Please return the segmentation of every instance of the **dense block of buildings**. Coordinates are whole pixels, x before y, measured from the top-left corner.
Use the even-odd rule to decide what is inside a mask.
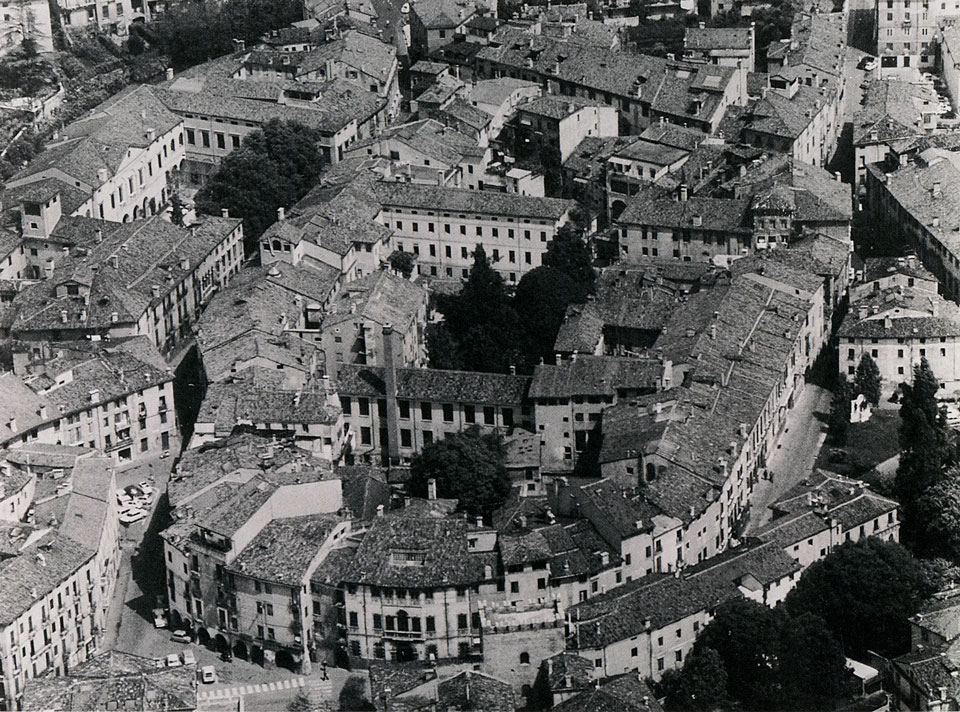
[[[868,166],[866,183],[868,208],[879,222],[884,224],[889,234],[914,249],[926,268],[937,277],[945,294],[952,296],[960,294],[960,256],[954,236],[960,223],[960,205],[956,198],[960,185],[960,154],[937,148],[928,148],[909,160],[906,155],[896,164],[892,160]]]
[[[941,390],[951,394],[960,384],[958,369],[958,347],[960,343],[960,308],[952,301],[925,290],[899,286],[876,291],[851,302],[849,310],[838,331],[840,355],[839,371],[852,379],[863,355],[869,354],[879,367],[882,380],[882,391],[887,396],[896,391],[901,384],[912,380],[914,366],[926,359],[940,383]]]
[[[336,514],[343,504],[341,481],[333,478],[329,463],[315,458],[296,447],[272,443],[267,437],[245,434],[185,453],[167,488],[175,522],[162,532],[168,604],[172,625],[187,630],[203,643],[212,639],[220,650],[232,649],[237,656],[265,665],[299,665],[308,672],[314,648],[312,600],[308,580],[330,551],[350,532],[350,522]]]
[[[745,28],[707,28],[703,22],[697,27],[688,27],[684,35],[683,59],[693,61],[699,61],[711,64],[729,66],[740,68],[744,72],[754,72],[756,63],[755,34],[755,25]]]
[[[34,351],[44,342],[88,338],[147,337],[164,355],[174,352],[188,339],[205,303],[239,271],[243,258],[242,220],[226,217],[208,218],[188,228],[176,226],[158,216],[121,224],[109,223],[84,217],[63,218],[53,215],[49,229],[54,237],[83,244],[56,258],[49,242],[43,266],[45,279],[22,290],[14,301],[15,318],[10,330],[15,338],[35,344]]]
[[[5,206],[20,205],[22,236],[31,238],[48,236],[61,216],[82,216],[115,222],[123,222],[154,214],[168,201],[170,180],[183,166],[185,154],[183,120],[163,104],[156,88],[137,86],[125,90],[107,100],[85,116],[60,130],[42,152],[24,169],[6,181],[3,197]]]
[[[617,136],[619,131],[616,109],[608,105],[593,103],[574,97],[562,97],[547,95],[517,106],[515,131],[517,144],[525,152],[531,152],[545,162],[552,160],[557,165],[563,163],[584,138]]]
[[[77,448],[36,449],[26,444],[24,449],[43,474],[39,475],[28,465],[6,465],[36,479],[33,524],[13,521],[2,524],[4,548],[0,569],[3,583],[0,587],[0,655],[0,698],[8,709],[22,708],[26,683],[41,675],[60,676],[89,660],[103,647],[107,614],[120,566],[119,527],[115,498],[116,478],[111,460]],[[50,461],[57,465],[56,473],[44,466]]]
[[[539,266],[557,230],[570,220],[576,203],[572,200],[518,195],[403,183],[380,182],[374,184],[374,195],[382,207],[378,220],[393,231],[396,248],[417,255],[417,268],[420,274],[452,278],[466,278],[473,263],[472,253],[479,244],[483,247],[493,267],[512,283],[518,282],[524,274]]]
[[[565,39],[504,27],[475,55],[479,72],[483,78],[511,77],[540,83],[548,94],[576,97],[616,107],[620,115],[622,133],[636,133],[661,117],[667,122],[694,127],[706,133],[715,132],[728,106],[742,106],[746,101],[745,76],[730,67],[664,59],[620,51],[611,55],[610,47],[579,40],[575,32]]]
[[[100,450],[118,465],[156,457],[161,453],[179,449],[179,435],[174,408],[173,375],[157,352],[144,338],[117,343],[87,342],[52,343],[38,354],[18,352],[15,358],[15,371],[0,375],[1,409],[0,444],[10,447],[31,443],[83,446]]]

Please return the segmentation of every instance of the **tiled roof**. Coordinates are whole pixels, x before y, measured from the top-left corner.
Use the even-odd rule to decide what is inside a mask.
[[[62,129],[57,140],[49,145],[22,171],[11,178],[7,183],[16,183],[28,177],[53,168],[94,188],[101,186],[98,174],[99,169],[106,168],[111,176],[118,171],[131,148],[147,148],[152,141],[147,138],[148,129],[154,130],[159,137],[181,123],[181,118],[170,112],[159,99],[155,88],[145,85],[138,85],[128,88],[106,100],[85,116]]]
[[[392,514],[374,519],[350,562],[344,568],[341,575],[345,583],[414,588],[444,588],[452,586],[469,586],[487,580],[484,566],[490,566],[496,572],[497,556],[492,552],[473,552],[469,550],[467,540],[468,523],[462,518]]]
[[[477,13],[477,4],[461,0],[417,0],[411,6],[411,12],[415,13],[423,25],[429,29],[456,28]]]
[[[232,482],[237,485],[255,476],[260,480],[276,485],[281,485],[319,481],[333,477],[329,463],[311,456],[309,452],[292,445],[285,446],[275,443],[271,437],[250,433],[239,433],[195,449],[185,449],[168,484],[167,491],[171,507],[175,508],[209,489],[221,481]]]
[[[351,154],[363,149],[393,141],[407,145],[412,149],[451,166],[455,166],[464,161],[481,157],[485,154],[485,149],[478,147],[475,140],[433,119],[422,119],[414,122],[388,127],[378,136],[354,144],[350,149]]]
[[[581,356],[573,360],[563,361],[559,364],[541,364],[535,368],[529,394],[531,398],[567,398],[576,395],[602,395],[611,396],[623,390],[634,391],[640,390],[649,391],[657,390],[662,386],[663,364],[657,360],[607,356]]]
[[[397,370],[397,394],[399,398],[436,401],[501,404],[518,404],[525,400],[531,379],[527,376],[461,371],[448,371],[436,369],[402,368]],[[338,391],[341,395],[375,397],[384,396],[383,368],[342,363],[339,368]]]
[[[491,122],[493,117],[485,111],[476,107],[461,99],[456,99],[442,110],[443,114],[459,122],[476,130],[481,130],[487,127]]]
[[[541,661],[538,678],[542,676],[549,690],[553,691],[574,690],[581,690],[593,686],[593,662],[573,653],[562,652]]]
[[[38,202],[45,201],[53,195],[59,193],[60,197],[62,215],[68,216],[75,212],[85,203],[93,197],[93,193],[66,182],[56,177],[46,177],[28,182],[9,188],[1,193],[5,204],[14,205],[22,201],[31,201]],[[50,149],[56,151],[59,149]]]
[[[93,332],[115,328],[117,324],[137,323],[147,308],[158,304],[180,285],[193,270],[241,225],[242,220],[210,216],[194,229],[180,228],[156,215],[151,218],[116,225],[101,241],[76,250],[59,261],[53,278],[35,284],[19,293],[14,302],[18,316],[12,328],[13,334],[35,331],[81,329]],[[57,286],[72,280],[89,286],[89,295],[84,304],[84,296],[56,296]],[[154,296],[154,286],[159,290],[159,296]],[[81,311],[86,318],[81,322]],[[116,268],[110,261],[116,259]]]
[[[374,184],[374,193],[378,201],[385,207],[396,207],[413,208],[443,212],[463,212],[476,214],[537,219],[551,221],[559,221],[563,215],[575,205],[575,200],[539,197],[418,184],[380,181]]]
[[[475,709],[487,712],[514,712],[517,706],[512,685],[484,673],[471,670],[467,670],[455,676],[439,683],[437,687],[437,712],[457,712],[464,709]]]
[[[898,274],[934,282],[938,279],[931,272],[927,270],[919,259],[914,258],[909,260],[901,257],[869,257],[864,260],[864,267],[863,282],[869,282]]]
[[[144,336],[127,342],[71,342],[71,346],[53,343],[61,357],[31,368],[29,375],[19,376],[9,372],[0,376],[0,440],[13,440],[18,435],[42,424],[91,407],[91,391],[97,390],[96,403],[105,403],[142,389],[171,381],[174,375],[155,360],[148,362],[137,352],[140,344],[147,341]],[[40,409],[44,405],[48,406],[45,419],[41,417]],[[16,430],[11,428],[11,419],[16,419]],[[68,373],[70,378],[56,378]]]
[[[624,402],[605,408],[602,414],[602,442],[599,457],[600,464],[628,459],[636,459],[642,454],[646,452],[648,448],[668,426],[670,418],[670,407],[665,408],[662,416],[658,414],[653,406],[641,406],[631,402]]]
[[[750,575],[764,585],[776,582],[799,571],[801,567],[776,544],[770,543],[754,547],[739,547],[691,568],[678,577],[654,574],[624,585],[571,607],[566,615],[572,627],[577,629],[569,638],[575,649],[586,650],[600,648],[642,633],[648,622],[652,630],[658,630],[693,615],[705,614],[724,601],[742,596],[738,586],[745,575]]]
[[[425,310],[428,295],[422,286],[387,271],[378,271],[346,284],[323,316],[321,327],[325,330],[345,321],[365,320],[381,325],[392,324],[396,330],[403,331],[416,322]]]
[[[605,106],[602,102],[590,101],[582,98],[569,96],[545,95],[527,101],[517,107],[517,111],[556,120],[562,120],[584,108]]]
[[[858,110],[853,127],[853,142],[855,146],[926,134],[922,113],[934,113],[938,111],[937,96],[932,87],[891,78],[871,81],[863,93],[862,108]]]
[[[269,522],[231,562],[228,569],[241,575],[297,588],[301,585],[310,565],[333,530],[342,520],[336,515],[308,515],[296,517],[278,518]]]
[[[702,28],[698,27],[688,27],[685,32],[684,44],[687,48],[704,50],[717,49],[750,49],[753,45],[753,28],[719,27]]]
[[[354,121],[361,123],[378,113],[387,103],[377,95],[346,80],[337,79],[321,83],[321,98],[312,105],[277,103],[282,93],[282,85],[271,86],[268,82],[229,79],[229,74],[224,75],[219,65],[215,65],[207,77],[201,72],[208,64],[195,69],[193,76],[185,76],[167,83],[157,90],[158,96],[167,108],[179,114],[205,115],[234,120],[240,120],[262,125],[274,119],[293,121],[318,130],[325,134],[333,134]],[[256,97],[247,96],[252,92],[260,95]]]
[[[292,430],[296,425],[335,424],[342,414],[339,406],[330,404],[330,396],[321,390],[305,389],[296,391],[265,388],[243,381],[236,382],[210,384],[196,420],[200,423],[214,423],[217,435],[227,436],[238,426],[253,423],[276,423],[283,424]]]
[[[556,712],[663,712],[663,708],[655,696],[638,674],[627,674],[607,681],[598,688],[594,687],[561,702],[552,708]]]
[[[747,220],[749,202],[745,199],[725,199],[691,196],[682,202],[655,186],[641,191],[628,204],[618,221],[626,225],[646,225],[665,228],[690,228],[699,219],[701,229],[737,234],[749,235],[752,227]]]
[[[517,92],[524,89],[540,88],[536,83],[510,77],[502,77],[493,79],[482,79],[468,88],[467,98],[471,103],[501,106]]]
[[[197,708],[197,670],[195,664],[170,668],[160,665],[157,660],[111,651],[71,667],[69,673],[62,677],[45,676],[29,680],[24,688],[23,709],[56,712],[83,712],[87,710],[134,709],[146,712],[189,711]]]
[[[837,333],[842,338],[927,338],[952,337],[960,334],[960,308],[953,302],[923,290],[907,287],[873,292],[851,305]]]
[[[813,113],[811,109],[818,101],[822,102],[823,98],[817,90],[802,85],[793,97],[788,97],[771,90],[749,110],[746,126],[755,131],[794,140],[798,138],[813,120]]]
[[[510,67],[526,68],[528,59],[533,62],[533,71],[545,76],[619,96],[636,98],[635,87],[641,86],[641,100],[652,104],[654,110],[672,114],[686,113],[695,97],[704,102],[699,116],[711,117],[719,104],[719,97],[733,76],[735,68],[666,61],[660,58],[633,54],[625,51],[611,52],[609,46],[578,42],[576,32],[569,38],[561,39],[544,35],[531,35],[518,28],[504,27],[499,30],[490,43],[477,53],[477,60]]]

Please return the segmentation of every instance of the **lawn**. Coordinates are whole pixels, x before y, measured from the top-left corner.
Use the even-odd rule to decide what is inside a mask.
[[[820,452],[816,463],[817,467],[855,478],[864,480],[871,484],[879,484],[877,474],[873,470],[879,464],[898,454],[898,430],[900,423],[899,410],[875,409],[870,420],[865,423],[851,423],[848,430],[846,446],[838,447],[826,442]]]

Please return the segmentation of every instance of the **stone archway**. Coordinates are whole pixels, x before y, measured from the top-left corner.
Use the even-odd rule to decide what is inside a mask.
[[[228,642],[226,638],[223,634],[218,633],[214,639],[215,647],[218,652],[226,652],[230,647]]]
[[[205,646],[210,642],[211,636],[207,629],[205,627],[201,627],[198,631],[197,636],[198,643]]]
[[[248,649],[246,645],[243,641],[237,641],[233,648],[233,652],[236,657],[244,660],[248,660]]]

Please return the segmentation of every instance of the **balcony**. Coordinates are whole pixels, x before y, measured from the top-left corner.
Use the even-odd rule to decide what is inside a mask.
[[[132,438],[128,437],[117,441],[111,445],[106,446],[105,449],[106,452],[113,452],[127,447],[131,447],[134,442]]]
[[[383,630],[382,634],[384,638],[398,640],[417,640],[421,641],[425,640],[425,634],[421,631],[409,631],[387,630]]]

